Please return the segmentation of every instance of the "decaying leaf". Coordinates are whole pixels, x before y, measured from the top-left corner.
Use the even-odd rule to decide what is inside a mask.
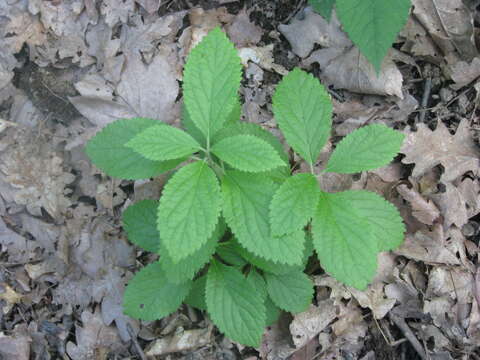
[[[428,225],[432,225],[439,218],[440,214],[438,209],[434,203],[425,198],[414,189],[410,189],[407,185],[403,184],[396,188],[399,193],[405,200],[409,202],[412,207],[412,212],[413,216],[423,223]]]
[[[474,173],[478,173],[479,167],[480,149],[474,141],[470,132],[470,127],[466,119],[460,122],[455,135],[451,135],[449,131],[443,122],[439,121],[437,127],[434,131],[430,130],[425,124],[418,124],[418,130],[415,132],[409,129],[401,151],[407,156],[401,161],[406,164],[415,164],[412,175],[416,180],[418,178],[434,167],[441,164],[445,169],[443,174],[441,180],[445,182],[454,180],[469,171]]]

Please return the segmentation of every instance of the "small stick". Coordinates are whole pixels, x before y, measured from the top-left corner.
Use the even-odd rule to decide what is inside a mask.
[[[425,351],[424,351],[422,346],[411,330],[408,325],[403,318],[400,317],[391,313],[390,312],[389,317],[397,327],[401,330],[405,337],[411,344],[417,353],[421,358],[425,360],[427,359]]]
[[[425,81],[424,91],[422,99],[421,104],[422,109],[420,110],[419,121],[421,123],[423,123],[426,115],[426,110],[430,96],[432,88],[432,80],[429,76]]]
[[[136,338],[136,336],[133,330],[133,329],[129,323],[127,323],[127,330],[131,338],[135,348],[137,352],[141,359],[142,360],[147,360],[147,358],[145,354],[139,344]]]

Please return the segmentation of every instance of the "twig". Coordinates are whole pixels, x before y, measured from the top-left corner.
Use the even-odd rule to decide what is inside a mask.
[[[128,322],[127,325],[127,330],[130,336],[136,350],[141,359],[142,360],[147,360],[147,358],[141,347],[138,342],[136,338],[136,335],[133,330],[130,324]]]
[[[417,353],[421,358],[425,360],[427,359],[426,354],[422,346],[411,330],[408,325],[403,318],[391,313],[389,313],[389,317],[394,324],[401,330],[405,337],[411,344]]]
[[[423,124],[426,114],[426,108],[428,104],[428,100],[429,100],[432,88],[432,79],[433,78],[429,77],[425,80],[425,83],[423,95],[422,99],[421,104],[422,109],[420,111],[419,118],[419,122]]]

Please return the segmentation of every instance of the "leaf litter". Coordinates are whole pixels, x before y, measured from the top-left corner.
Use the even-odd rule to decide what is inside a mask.
[[[378,77],[343,32],[335,16],[329,23],[296,1],[258,2],[222,1],[208,4],[204,1],[116,0],[26,1],[1,2],[0,119],[0,355],[6,359],[69,357],[73,359],[140,358],[169,354],[175,358],[282,359],[337,358],[362,359],[404,358],[463,359],[479,355],[480,327],[478,244],[480,238],[478,98],[478,31],[473,2],[413,0],[414,9]],[[238,48],[246,72],[241,90],[243,119],[259,124],[278,136],[269,101],[278,80],[296,65],[310,71],[327,85],[334,100],[334,137],[321,154],[316,170],[320,171],[339,138],[364,125],[378,122],[402,130],[408,137],[396,162],[382,169],[358,175],[322,174],[319,178],[325,191],[367,189],[379,193],[398,207],[408,228],[404,244],[394,252],[378,255],[379,269],[374,281],[364,293],[340,284],[320,270],[317,263],[310,270],[316,285],[315,301],[306,312],[287,316],[267,329],[259,351],[243,347],[216,336],[207,317],[188,308],[155,323],[138,322],[122,314],[123,287],[135,270],[153,260],[127,242],[119,221],[121,213],[129,204],[151,194],[157,198],[166,179],[127,182],[107,178],[90,164],[83,152],[83,145],[96,131],[119,117],[145,116],[177,125],[180,116],[182,68],[189,51],[209,30],[221,25]]]

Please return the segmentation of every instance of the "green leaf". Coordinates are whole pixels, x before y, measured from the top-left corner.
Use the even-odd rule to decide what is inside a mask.
[[[265,141],[252,135],[237,135],[232,137],[226,138],[220,141],[213,146],[211,150],[217,157],[231,166],[240,170],[250,172],[262,172],[274,169],[274,168],[287,165],[282,160],[274,148]]]
[[[278,186],[267,178],[259,174],[251,174],[238,171],[227,171],[222,181],[223,210],[224,218],[241,244],[251,252],[268,260],[292,265],[301,263],[303,254],[305,236],[303,231],[298,231],[294,233],[278,237],[272,236],[270,231],[269,216],[269,204]]]
[[[376,238],[372,236],[373,232],[370,224],[365,218],[358,215],[358,211],[354,209],[343,193],[322,193],[312,223],[313,243],[321,264],[325,271],[343,283],[361,290],[365,289],[376,274],[378,246]]]
[[[166,316],[175,311],[181,304],[187,295],[191,286],[191,282],[187,282],[182,284],[173,284],[169,282],[166,276],[162,271],[159,263],[153,263],[140,270],[129,283],[125,291],[123,303],[124,313],[134,318],[150,321],[156,320]]]
[[[270,297],[267,297],[265,302],[266,312],[266,326],[270,326],[277,322],[281,314],[281,309],[274,304]]]
[[[378,124],[373,124],[361,128],[351,133],[339,142],[329,160],[325,170],[326,172],[349,173],[353,173],[375,169],[381,167],[390,163],[399,151],[404,139],[405,135],[398,131],[391,129],[384,125]]]
[[[364,56],[374,65],[375,69],[379,72],[381,68],[382,62],[392,44],[395,40],[397,35],[406,23],[409,15],[409,10],[411,5],[410,0],[336,0],[336,12],[343,26],[343,28],[348,34],[351,40],[357,45]]]
[[[178,171],[168,182],[164,188],[158,210],[158,219],[157,223],[162,243],[165,247],[173,261],[177,262],[198,250],[211,236],[217,223],[220,210],[220,188],[214,172],[202,160],[187,165]]]
[[[305,226],[314,214],[318,201],[320,190],[315,176],[306,172],[301,174],[297,174],[287,179],[278,189],[273,197],[270,207],[270,222],[273,235],[278,236],[300,230]]]
[[[200,310],[205,311],[207,307],[206,305],[205,294],[207,276],[203,274],[203,276],[195,280],[192,285],[189,293],[184,302],[189,305]]]
[[[206,294],[207,309],[213,321],[224,334],[233,340],[248,346],[258,347],[260,343],[266,321],[266,310],[263,300],[260,296],[256,296],[255,289],[249,281],[235,268],[226,266],[217,262],[213,262],[210,267],[207,277]]]
[[[214,253],[220,239],[225,232],[226,228],[224,221],[222,220],[218,222],[218,223],[212,235],[199,249],[192,254],[180,260],[176,263],[172,260],[168,252],[169,251],[161,251],[161,258],[160,263],[164,272],[167,276],[170,282],[175,283],[182,283],[192,279],[195,275],[211,258]]]
[[[252,269],[247,276],[247,278],[255,289],[255,293],[263,299],[265,305],[266,311],[266,321],[265,326],[269,326],[277,321],[280,315],[281,311],[272,301],[268,295],[267,290],[267,285],[265,280],[262,275],[258,274],[260,273],[254,269]]]
[[[217,247],[216,252],[224,262],[234,266],[241,267],[245,266],[248,263],[244,259],[238,252],[236,249],[237,244],[235,244],[231,241],[227,241],[222,243]]]
[[[129,206],[123,213],[122,216],[123,226],[130,241],[145,250],[156,253],[160,245],[160,237],[157,229],[156,222],[157,217],[158,201],[150,200],[143,200]]]
[[[182,105],[182,126],[202,147],[206,148],[206,139],[204,135],[196,126],[193,122],[188,112],[184,103]],[[244,122],[240,123],[239,120],[241,116],[241,106],[240,102],[237,96],[237,100],[225,124],[227,127],[238,124],[244,124]]]
[[[267,260],[250,252],[240,245],[236,239],[232,239],[231,241],[233,249],[252,265],[264,271],[277,274],[284,274],[290,272],[294,270],[302,270],[302,265],[288,265],[282,264]]]
[[[350,207],[352,211],[355,211],[358,217],[369,223],[369,225],[372,231],[372,235],[376,241],[378,251],[385,251],[392,250],[400,246],[404,238],[405,226],[399,212],[395,206],[376,193],[362,190],[348,191],[338,193],[336,200]]]
[[[240,86],[242,68],[239,56],[233,45],[219,28],[215,28],[193,49],[188,57],[184,72],[183,94],[186,107],[192,121],[207,139],[211,139],[216,132],[224,125],[238,101],[238,90]]]
[[[289,159],[285,151],[282,144],[277,137],[257,124],[244,122],[237,122],[221,129],[214,137],[212,144],[215,144],[223,139],[237,135],[253,135],[267,142],[275,149],[282,160],[288,165]],[[267,174],[275,183],[281,183],[290,176],[290,171],[288,166],[283,166],[267,172]]]
[[[134,118],[132,119],[122,119],[109,124],[88,141],[86,148],[86,153],[94,164],[108,175],[117,178],[134,180],[150,178],[172,169],[179,165],[185,159],[181,159],[166,161],[152,161],[145,158],[131,149],[124,145],[138,134],[150,127],[161,124],[159,121],[143,118]]]
[[[315,77],[297,68],[296,68],[285,76],[277,87],[273,99],[273,110],[275,118],[286,139],[290,146],[308,162],[313,165],[330,135],[332,111],[332,104],[329,96],[325,89]]]
[[[308,2],[310,6],[311,5],[315,12],[316,12],[326,19],[326,20],[330,21],[333,8],[335,4],[335,0],[309,0]]]
[[[279,275],[265,273],[265,278],[267,285],[267,290],[270,297],[274,303],[280,308],[289,312],[297,313],[305,311],[311,303],[313,295],[313,284],[309,277],[304,273],[300,271],[295,271],[287,274]]]
[[[126,145],[149,160],[160,161],[182,158],[192,154],[200,149],[198,142],[185,132],[181,130],[168,125],[156,125],[146,129],[129,141]]]

